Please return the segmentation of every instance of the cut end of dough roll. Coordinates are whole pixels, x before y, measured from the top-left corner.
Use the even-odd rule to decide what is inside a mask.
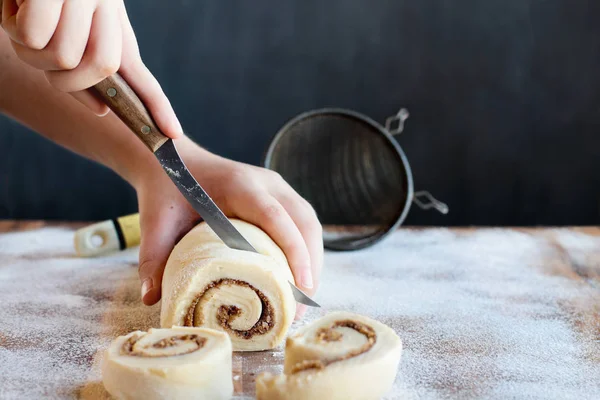
[[[206,223],[201,223],[189,232],[176,246],[170,256],[164,271],[162,286],[161,327],[167,327],[175,325],[192,327],[197,326],[220,330],[227,333],[230,337],[234,351],[252,351],[272,349],[282,342],[294,318],[296,305],[289,283],[294,280],[285,255],[267,234],[254,225],[235,219],[230,220],[259,253],[255,253],[232,249],[226,246]]]
[[[402,351],[402,342],[395,332],[386,325],[367,317],[346,312],[334,312],[300,329],[286,340],[284,374],[276,376],[269,373],[260,374],[256,381],[257,400],[297,400],[320,399],[360,400],[381,399],[391,388],[397,373]]]
[[[232,347],[228,335],[211,329],[197,328],[174,327],[170,329],[151,329],[147,332],[137,331],[116,338],[106,350],[102,365],[103,382],[107,391],[116,399],[143,400],[164,399],[203,398],[218,400],[230,399],[233,393],[232,372]]]

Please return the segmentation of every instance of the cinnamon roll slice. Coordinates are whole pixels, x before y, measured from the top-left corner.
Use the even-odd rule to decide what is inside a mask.
[[[360,315],[344,312],[334,312],[300,329],[286,340],[284,374],[276,376],[269,373],[260,374],[256,381],[256,394],[258,400],[307,400],[311,399],[346,400],[362,400],[379,399],[390,390],[396,376],[402,352],[402,342],[395,332],[387,326],[377,321]]]
[[[203,398],[218,400],[231,398],[233,394],[232,371],[232,348],[228,335],[218,331],[201,328],[174,327],[170,329],[151,329],[147,332],[137,331],[116,338],[106,350],[102,365],[103,382],[107,391],[116,399],[143,400]]]
[[[296,305],[289,283],[294,280],[285,255],[267,234],[254,225],[239,220],[231,219],[234,225],[259,253],[235,250],[226,246],[206,223],[201,223],[192,230],[179,242],[170,255],[163,275],[162,290],[161,327],[169,327],[174,325],[204,327],[225,331],[230,337],[234,351],[252,351],[272,349],[282,342],[294,318]]]

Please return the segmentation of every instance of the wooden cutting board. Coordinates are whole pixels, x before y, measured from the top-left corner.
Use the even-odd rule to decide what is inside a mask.
[[[331,310],[346,310],[370,316],[392,326],[404,342],[404,354],[395,384],[387,399],[575,398],[600,399],[600,228],[591,228],[525,230],[509,229],[402,229],[377,246],[358,252],[326,253],[322,282],[316,299],[324,308],[310,311],[304,321],[293,325],[293,329]],[[0,279],[0,398],[106,398],[98,368],[101,350],[117,335],[158,325],[159,308],[140,305],[136,249],[96,259],[78,259],[73,252],[73,231],[81,225],[48,225],[43,222],[21,223],[2,221],[0,227]],[[281,372],[283,353],[281,348],[273,351],[234,355],[234,384],[237,398],[253,398],[255,376],[263,371]]]

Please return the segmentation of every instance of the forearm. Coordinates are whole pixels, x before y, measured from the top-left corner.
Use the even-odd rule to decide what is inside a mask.
[[[0,30],[0,111],[11,117],[51,140],[85,157],[98,162],[110,168],[134,185],[139,170],[151,163],[157,163],[151,153],[135,135],[112,113],[104,117],[98,117],[67,94],[59,92],[46,81],[43,72],[34,69],[21,62],[16,56],[5,33]]]

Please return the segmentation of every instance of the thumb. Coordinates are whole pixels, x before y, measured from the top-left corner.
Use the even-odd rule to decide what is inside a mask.
[[[166,263],[179,235],[178,229],[176,229],[177,224],[167,220],[159,215],[146,216],[142,214],[140,222],[142,232],[141,237],[139,261],[139,269],[138,271],[141,284],[141,298],[143,303],[150,306],[158,302],[161,297],[161,287],[163,274]]]

